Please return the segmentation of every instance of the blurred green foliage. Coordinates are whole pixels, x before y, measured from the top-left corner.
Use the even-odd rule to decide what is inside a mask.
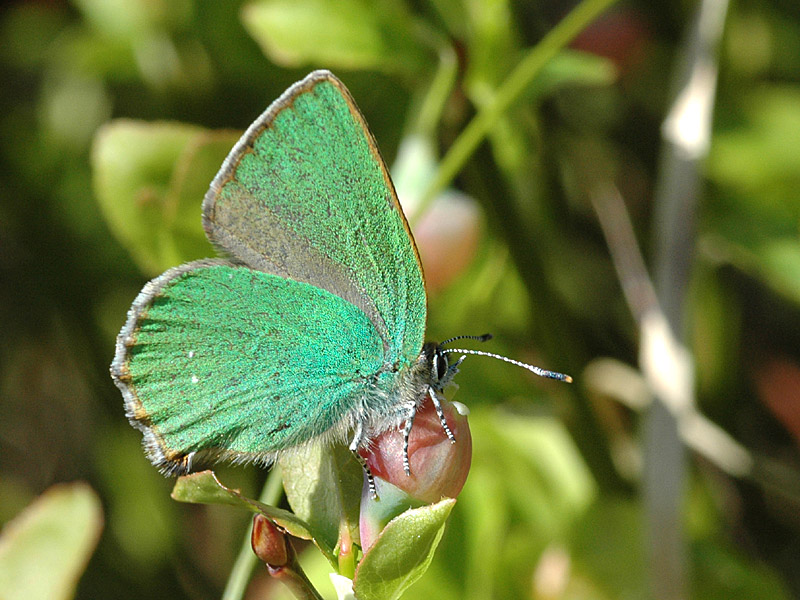
[[[282,91],[313,68],[331,68],[347,84],[366,116],[389,164],[403,139],[415,133],[443,155],[475,113],[488,104],[517,63],[573,4],[511,0],[348,1],[58,0],[6,3],[0,14],[0,406],[0,523],[0,584],[19,533],[11,520],[24,509],[62,524],[92,522],[77,533],[55,526],[41,544],[65,554],[79,570],[99,520],[92,494],[78,484],[76,506],[40,508],[66,489],[44,492],[57,482],[87,481],[100,497],[106,526],[77,588],[77,598],[215,598],[223,588],[250,517],[231,508],[180,505],[169,498],[171,484],[145,461],[138,432],[126,425],[120,396],[107,375],[114,339],[131,301],[148,278],[177,263],[214,254],[201,233],[200,204],[207,185],[236,136]],[[481,208],[480,242],[466,271],[430,297],[429,338],[493,332],[492,350],[573,374],[573,387],[537,381],[503,364],[469,358],[463,366],[456,398],[470,406],[475,457],[469,480],[453,511],[430,569],[407,597],[458,598],[638,598],[646,596],[648,567],[644,553],[640,412],[592,386],[586,367],[636,365],[639,341],[586,191],[599,181],[617,183],[646,254],[653,245],[653,197],[670,74],[695,3],[634,1],[616,6],[559,55],[506,112],[452,184]],[[732,5],[723,38],[712,147],[704,171],[686,335],[694,353],[700,409],[746,447],[757,463],[755,476],[739,480],[693,456],[684,507],[693,598],[785,598],[800,595],[800,237],[800,15],[788,0],[746,0]],[[265,474],[256,468],[220,468],[222,482],[256,498]],[[313,551],[302,555],[309,574],[330,597],[326,560]],[[284,593],[260,573],[250,591],[278,597]],[[439,80],[445,89],[430,111],[431,85]],[[70,553],[62,536],[77,534]]]

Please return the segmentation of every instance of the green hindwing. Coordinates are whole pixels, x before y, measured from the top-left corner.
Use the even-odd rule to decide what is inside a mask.
[[[370,378],[383,366],[383,343],[374,326],[362,310],[338,296],[318,287],[221,261],[198,261],[170,270],[146,286],[134,303],[119,338],[111,373],[123,393],[130,421],[144,432],[149,458],[166,473],[187,472],[194,458],[270,462],[278,452],[326,434],[345,435],[358,408],[370,395]]]

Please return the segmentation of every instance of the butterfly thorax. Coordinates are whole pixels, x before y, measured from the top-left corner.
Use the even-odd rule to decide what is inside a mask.
[[[361,416],[365,439],[371,438],[393,427],[400,427],[424,402],[430,394],[442,391],[452,380],[457,370],[457,365],[449,365],[447,355],[437,342],[426,342],[415,361],[406,365],[390,366],[375,375],[374,384],[375,393],[366,398]]]

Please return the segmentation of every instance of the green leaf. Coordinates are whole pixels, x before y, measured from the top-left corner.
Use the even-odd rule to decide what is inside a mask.
[[[774,239],[764,244],[759,250],[759,257],[761,264],[761,272],[764,279],[775,289],[796,303],[800,303],[800,243],[795,239]]]
[[[359,600],[385,600],[396,599],[427,570],[444,530],[445,523],[455,503],[455,499],[446,499],[436,504],[409,510],[390,521],[374,545],[363,558],[356,572],[354,583],[354,590]]]
[[[144,32],[154,29],[185,26],[192,22],[192,3],[188,0],[172,0],[168,2],[152,2],[148,0],[73,0],[73,4],[82,14],[87,22],[108,37],[129,39],[135,41],[141,39]]]
[[[359,515],[359,508],[363,479],[361,467],[347,448],[341,445],[325,448],[315,445],[308,445],[281,457],[278,461],[282,471],[284,486],[289,503],[296,515],[308,523],[315,538],[320,538],[331,547],[335,547],[342,531],[349,530],[351,539],[358,540],[357,530]]]
[[[748,194],[756,207],[764,207],[771,211],[781,209],[781,201],[792,201],[800,176],[800,155],[796,151],[796,142],[800,133],[800,112],[796,109],[800,103],[800,87],[793,85],[762,87],[742,95],[740,99],[741,111],[737,119],[726,127],[721,126],[715,134],[707,165],[708,174],[714,182]]]
[[[335,562],[331,545],[326,544],[325,541],[313,536],[311,528],[298,516],[288,511],[267,505],[256,500],[245,497],[237,490],[226,487],[219,481],[213,471],[208,470],[178,478],[171,494],[172,498],[179,502],[206,504],[221,504],[233,506],[260,513],[269,518],[291,535],[303,539],[312,539],[330,561]]]
[[[321,64],[333,68],[360,69],[378,69],[393,72],[400,70],[413,71],[432,61],[433,55],[426,57],[414,35],[413,19],[400,2],[372,2],[368,0],[339,0],[332,2],[325,0],[264,0],[244,5],[241,17],[246,28],[271,60],[281,65],[294,67],[310,64]]]
[[[533,88],[537,95],[544,95],[565,85],[604,86],[611,86],[616,82],[618,74],[616,67],[610,59],[585,52],[575,50],[565,49],[560,52],[544,67]]]
[[[106,525],[106,537],[113,539],[118,557],[129,569],[144,573],[156,573],[168,566],[170,557],[176,552],[181,528],[177,505],[165,495],[165,478],[154,469],[148,461],[142,460],[141,437],[123,421],[95,434],[95,461],[98,478],[98,488],[103,495]]]
[[[731,547],[727,544],[712,540],[698,540],[692,544],[691,551],[693,570],[691,597],[707,600],[746,600],[754,598],[768,598],[772,600],[787,600],[795,596],[791,593],[787,584],[783,582],[777,569],[753,557],[743,554],[740,549]]]
[[[199,208],[208,185],[239,135],[232,132],[210,132],[195,126],[176,123],[153,123],[119,120],[102,127],[95,139],[92,160],[95,193],[111,229],[129,250],[136,261],[145,272],[155,274],[177,264],[210,255],[212,251],[202,229]]]
[[[707,165],[708,176],[723,192],[712,196],[705,209],[705,229],[710,231],[703,240],[712,258],[728,262],[762,282],[795,303],[800,303],[800,247],[797,243],[797,224],[800,214],[796,191],[800,182],[800,155],[796,150],[796,141],[800,135],[800,119],[797,108],[800,104],[800,88],[796,86],[772,86],[743,94],[739,101],[741,105],[737,119],[723,127],[715,135]]]
[[[77,583],[99,539],[103,520],[100,502],[93,490],[83,483],[56,485],[44,493],[12,521],[5,525],[0,536],[0,598],[6,600],[44,598],[51,600],[69,599],[73,597]]]
[[[529,404],[544,402],[519,398],[519,411],[509,412],[515,400],[507,400],[504,407],[487,407],[474,401],[470,413],[470,426],[474,440],[480,440],[480,453],[476,450],[468,479],[458,499],[459,510],[451,517],[433,563],[409,596],[447,600],[459,598],[521,598],[530,596],[531,579],[540,558],[547,549],[564,545],[597,498],[597,487],[569,432],[559,419],[540,410],[533,415]],[[513,377],[500,377],[496,385],[504,386],[511,381],[522,387],[524,382]],[[485,389],[491,389],[494,374],[482,374]],[[471,377],[476,374],[466,371],[463,375]]]

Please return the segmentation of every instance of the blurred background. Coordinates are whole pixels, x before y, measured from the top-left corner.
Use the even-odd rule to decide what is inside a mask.
[[[471,407],[474,465],[432,566],[407,597],[454,598],[800,598],[800,15],[794,0],[618,2],[596,19],[585,16],[612,2],[549,2],[526,0],[272,0],[222,3],[203,0],[46,0],[3,3],[0,20],[0,523],[8,523],[0,539],[0,580],[32,557],[52,556],[55,565],[37,577],[54,598],[219,598],[251,517],[232,508],[180,505],[169,498],[172,484],[148,463],[108,374],[115,339],[130,303],[146,281],[170,266],[214,254],[200,227],[200,202],[209,182],[238,135],[282,90],[314,68],[330,68],[347,84],[375,134],[413,223],[429,282],[429,339],[490,331],[496,337],[482,348],[573,375],[573,386],[544,381],[501,362],[470,357],[463,365],[455,398]],[[221,480],[255,497],[265,476],[258,468],[221,468]],[[278,597],[266,574],[257,573],[247,598]],[[325,593],[325,564],[311,547],[307,567]],[[50,525],[32,534],[24,527],[38,518]]]

